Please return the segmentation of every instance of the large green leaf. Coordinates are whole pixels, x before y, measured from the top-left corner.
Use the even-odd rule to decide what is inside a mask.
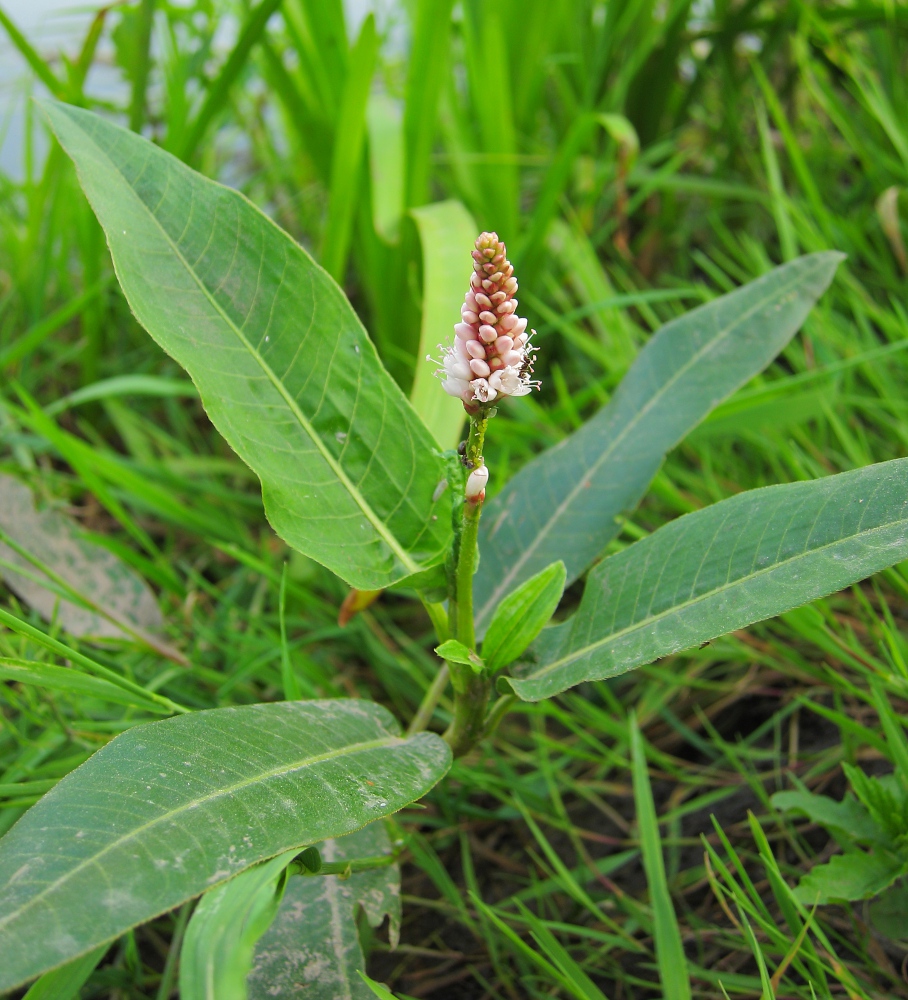
[[[749,491],[674,521],[621,552],[604,560],[590,573],[578,612],[570,620],[543,632],[528,654],[535,660],[521,669],[518,678],[503,679],[521,698],[533,701],[548,697],[584,681],[604,679],[790,609],[837,590],[908,557],[908,459],[899,459],[811,482],[801,482]]]
[[[292,997],[297,993],[306,1000],[368,1000],[373,995],[357,973],[366,967],[355,919],[360,906],[371,926],[378,927],[389,916],[389,936],[393,948],[397,944],[401,915],[399,866],[394,865],[354,873],[344,880],[335,875],[291,878],[287,885],[278,915],[256,946],[253,969],[248,978],[248,1000],[268,1000],[273,997]],[[390,844],[383,824],[378,822],[347,836],[319,845],[323,862],[338,862],[390,853]]]
[[[482,635],[496,606],[511,590],[559,558],[566,564],[568,585],[584,571],[619,529],[616,516],[636,506],[666,454],[723,399],[763,369],[788,342],[829,283],[843,254],[827,252],[804,257],[778,268],[746,286],[694,310],[664,326],[643,349],[608,405],[572,436],[527,464],[489,504],[480,529],[481,568],[474,583],[478,631]]]
[[[448,542],[450,490],[432,500],[445,471],[430,435],[386,371],[343,292],[300,246],[237,192],[207,180],[150,143],[90,113],[65,105],[45,102],[45,110],[60,141],[75,162],[80,180],[106,233],[120,283],[138,319],[165,350],[189,372],[216,427],[261,480],[266,512],[276,531],[294,547],[321,562],[359,590],[381,588],[442,560]]]
[[[275,703],[205,711],[135,727],[121,735],[61,781],[0,840],[0,990],[9,989],[96,946],[210,888],[258,862],[295,847],[346,834],[395,811],[422,795],[443,775],[450,763],[450,750],[440,738],[427,732],[405,740],[390,713],[371,702],[350,700]]]

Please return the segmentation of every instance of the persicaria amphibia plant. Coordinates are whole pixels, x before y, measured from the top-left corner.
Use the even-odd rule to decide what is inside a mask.
[[[195,711],[180,701],[183,681],[167,669],[147,689],[107,650],[105,664],[0,608],[1,622],[60,658],[113,707],[102,732],[124,730],[44,795],[0,840],[0,993],[72,961],[100,960],[107,945],[134,927],[200,896],[179,955],[181,1000],[274,996],[276,982],[302,982],[301,953],[326,973],[311,996],[331,999],[331,982],[357,983],[364,961],[356,935],[354,908],[367,902],[369,920],[399,919],[398,874],[383,821],[430,791],[453,762],[489,737],[507,711],[591,681],[599,682],[833,592],[908,557],[908,460],[900,459],[828,477],[750,491],[689,514],[604,557],[625,516],[639,501],[667,453],[718,404],[764,369],[787,344],[833,276],[842,256],[828,251],[796,259],[668,323],[650,338],[608,402],[585,425],[536,457],[486,500],[485,433],[496,404],[534,388],[527,322],[517,315],[517,279],[495,232],[479,236],[460,321],[440,367],[446,392],[461,400],[470,420],[461,452],[445,452],[387,370],[344,293],[299,245],[237,192],[215,184],[144,139],[80,108],[45,102],[44,109],[102,225],[124,293],[140,324],[190,376],[214,425],[261,481],[267,519],[280,537],[361,593],[399,586],[422,601],[437,634],[438,670],[406,725],[370,699],[301,700],[289,661],[282,674],[284,700]],[[324,880],[345,875],[346,911],[294,925],[293,912],[325,902]],[[582,580],[582,597],[561,608],[564,586]],[[36,676],[49,664],[24,665]]]

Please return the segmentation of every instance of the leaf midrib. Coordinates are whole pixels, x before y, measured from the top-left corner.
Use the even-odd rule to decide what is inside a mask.
[[[210,303],[254,359],[282,397],[293,415],[354,501],[382,538],[407,569],[412,573],[419,572],[420,566],[413,559],[374,511],[324,444],[279,378],[220,305],[180,251],[156,215],[139,196],[119,167],[96,142],[94,136],[84,130],[76,123],[108,163],[121,178],[135,200],[155,223],[164,239]],[[240,192],[230,192],[239,197],[255,212],[272,225],[283,238],[290,239],[281,229]],[[114,258],[115,271],[120,279],[120,270]],[[313,261],[313,266],[319,266]]]
[[[477,616],[477,624],[483,620],[511,583],[516,575],[550,532],[554,522],[561,517],[584,488],[584,483],[589,476],[594,474],[611,455],[624,438],[662,398],[675,382],[679,379],[721,340],[728,337],[735,327],[748,319],[765,304],[768,299],[763,299],[746,312],[738,316],[735,321],[711,339],[679,369],[647,403],[639,410],[596,461],[591,464],[535,536],[532,542],[514,562],[499,584],[494,590]],[[802,282],[807,275],[801,273],[769,299],[787,293]]]
[[[0,918],[0,929],[38,903],[46,896],[84,869],[97,863],[99,859],[147,831],[191,809],[195,809],[221,797],[231,795],[252,785],[342,756],[406,743],[405,739],[394,735],[382,738],[349,745],[321,754],[308,757],[255,775],[187,802],[130,831],[84,860],[51,883],[16,910]]]
[[[796,555],[741,577],[674,606],[661,613],[644,618],[597,641],[571,653],[531,674],[513,679],[517,681],[533,681],[545,676],[558,668],[569,664],[626,635],[694,606],[699,603],[725,591],[730,591],[747,582],[808,557],[815,555],[850,540],[871,535],[876,532],[885,530],[908,521],[907,517],[842,537],[818,547],[800,552]]]

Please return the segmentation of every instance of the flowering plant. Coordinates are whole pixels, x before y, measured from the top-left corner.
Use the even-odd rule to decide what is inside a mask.
[[[277,535],[363,593],[399,587],[421,600],[437,634],[438,674],[404,731],[388,709],[367,700],[285,701],[195,712],[159,691],[141,707],[169,717],[129,728],[55,786],[0,841],[0,992],[50,970],[95,961],[113,939],[138,924],[201,896],[183,937],[179,982],[183,999],[279,996],[287,983],[305,980],[313,997],[353,996],[363,962],[353,915],[358,904],[374,924],[390,913],[392,944],[400,915],[395,848],[384,821],[442,781],[454,757],[471,752],[518,702],[538,701],[585,682],[603,680],[832,592],[908,557],[908,460],[897,460],[822,479],[755,490],[692,513],[601,559],[619,529],[618,515],[636,506],[666,453],[721,401],[763,369],[786,345],[832,278],[842,256],[828,251],[797,259],[669,323],[649,341],[608,403],[587,424],[501,484],[491,479],[482,450],[496,407],[536,389],[527,321],[517,316],[516,277],[496,233],[479,236],[460,321],[438,367],[444,391],[462,402],[470,430],[459,451],[445,452],[387,372],[341,289],[295,242],[237,193],[203,178],[145,140],[78,108],[49,103],[44,108],[106,233],[118,278],[138,321],[191,376],[214,425],[261,480],[266,513]],[[583,595],[565,608],[563,588],[583,577]],[[300,934],[317,960],[300,966]]]

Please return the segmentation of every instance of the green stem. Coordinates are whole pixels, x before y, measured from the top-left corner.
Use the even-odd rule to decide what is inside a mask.
[[[482,509],[482,501],[463,500],[460,535],[455,556],[456,560],[450,584],[449,605],[449,623],[451,635],[473,651],[476,646],[473,606],[473,578],[477,568],[478,550],[478,532]],[[471,667],[461,664],[449,663],[455,693],[454,718],[445,736],[456,757],[468,752],[482,736],[486,709],[491,688],[490,679],[484,675],[477,675]],[[485,433],[489,417],[487,411],[481,411],[471,418],[470,431],[464,458],[468,469],[481,465]]]
[[[430,686],[427,690],[418,709],[407,730],[407,736],[413,735],[426,729],[443,694],[449,679],[449,666],[445,662]]]

